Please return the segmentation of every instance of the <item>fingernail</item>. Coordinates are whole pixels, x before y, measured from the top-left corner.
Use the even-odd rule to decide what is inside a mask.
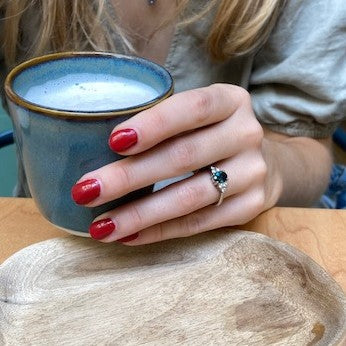
[[[89,232],[92,238],[96,240],[100,240],[106,237],[112,233],[114,230],[115,232],[116,227],[113,221],[109,218],[105,219],[103,219],[92,223],[89,228]]]
[[[139,234],[138,232],[136,233],[135,233],[131,235],[127,236],[117,240],[118,242],[123,243],[129,242],[134,240],[138,238]]]
[[[72,187],[71,191],[71,195],[76,204],[83,205],[88,204],[100,195],[100,185],[97,179],[89,179],[76,184]]]
[[[131,129],[124,129],[115,132],[110,136],[109,141],[109,145],[112,150],[116,152],[121,152],[129,148],[135,144],[137,143],[137,134],[135,130]]]

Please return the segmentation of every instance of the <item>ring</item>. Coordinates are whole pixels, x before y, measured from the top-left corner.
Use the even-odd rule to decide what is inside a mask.
[[[216,206],[220,206],[223,201],[225,192],[227,188],[228,184],[228,177],[225,171],[223,171],[218,168],[214,166],[210,166],[211,174],[211,179],[213,184],[220,193],[220,196]]]

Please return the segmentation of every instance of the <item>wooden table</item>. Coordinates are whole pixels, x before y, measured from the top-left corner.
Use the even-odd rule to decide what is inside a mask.
[[[292,208],[273,208],[259,216],[250,223],[237,228],[259,232],[287,243],[299,249],[308,255],[330,273],[346,292],[346,210],[335,210]],[[0,198],[0,263],[17,251],[31,244],[55,237],[63,237],[67,234],[57,229],[43,218],[38,211],[32,199],[6,198]]]

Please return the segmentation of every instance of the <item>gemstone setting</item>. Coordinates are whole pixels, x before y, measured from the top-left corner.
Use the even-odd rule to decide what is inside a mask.
[[[228,184],[228,178],[227,173],[214,166],[210,166],[211,174],[211,180],[213,184],[220,193],[220,196],[218,201],[215,206],[219,206],[222,204],[224,197]]]
[[[227,173],[221,170],[214,166],[211,166],[211,178],[214,185],[222,194],[226,191],[228,179]]]

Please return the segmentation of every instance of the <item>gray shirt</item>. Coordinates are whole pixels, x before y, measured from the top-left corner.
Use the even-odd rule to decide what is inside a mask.
[[[346,97],[346,0],[288,0],[276,25],[266,43],[255,52],[246,56],[219,63],[210,60],[204,45],[204,41],[211,23],[212,16],[194,23],[186,27],[177,26],[165,65],[174,78],[176,92],[209,85],[218,82],[237,84],[249,90],[255,113],[259,121],[268,128],[288,135],[321,138],[329,136],[345,117]],[[24,172],[20,164],[19,171],[19,182],[16,195],[28,195]],[[198,0],[195,5],[201,4]]]
[[[319,138],[329,136],[345,116],[346,108],[346,0],[289,0],[268,40],[255,54],[231,60],[221,64],[216,64],[209,59],[204,50],[203,41],[207,34],[208,24],[200,22],[190,27],[176,32],[166,64],[174,77],[177,92],[218,82],[225,82],[240,85],[250,91],[254,111],[259,121],[272,130],[294,136],[305,136]]]

